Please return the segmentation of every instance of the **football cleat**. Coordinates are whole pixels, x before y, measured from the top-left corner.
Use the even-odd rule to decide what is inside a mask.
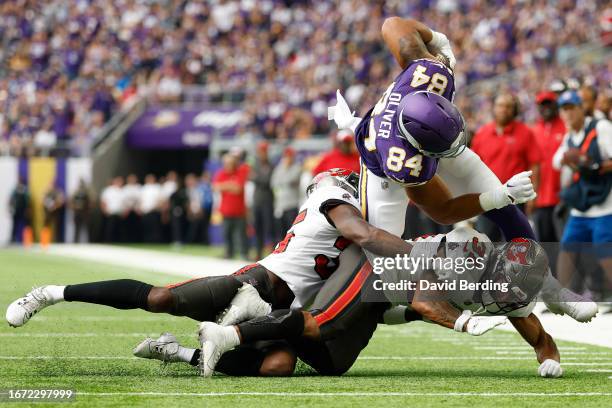
[[[552,313],[562,315],[567,314],[575,320],[579,322],[590,322],[593,317],[595,317],[598,311],[598,304],[580,295],[573,292],[566,288],[564,288],[559,291],[558,298],[559,302],[546,302],[545,305]]]
[[[270,304],[261,299],[258,292],[252,285],[246,283],[238,289],[237,293],[232,300],[229,307],[227,308],[217,316],[217,323],[222,326],[229,326],[258,317],[267,315],[271,312],[272,308]]]
[[[212,322],[204,322],[200,324],[198,334],[201,347],[201,352],[198,367],[201,377],[212,377],[216,366],[223,354],[239,344],[238,334],[233,326],[225,327]]]
[[[34,289],[23,297],[16,300],[9,305],[6,311],[6,319],[9,325],[13,327],[19,327],[25,324],[37,313],[46,307],[55,304],[45,290],[46,286],[42,286]]]
[[[147,338],[134,348],[133,351],[134,356],[142,358],[159,360],[165,363],[182,362],[178,355],[179,348],[180,346],[175,336],[170,333],[162,333],[158,339],[154,340],[150,338]]]

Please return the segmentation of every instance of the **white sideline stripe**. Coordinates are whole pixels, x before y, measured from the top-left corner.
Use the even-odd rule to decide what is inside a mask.
[[[142,392],[77,392],[75,396],[125,396],[178,397],[192,397],[255,396],[302,397],[338,397],[342,396],[347,397],[440,397],[455,396],[459,397],[463,396],[470,397],[571,397],[582,396],[586,397],[605,396],[612,396],[612,393],[606,392],[577,392],[555,393],[537,393],[533,392],[511,393],[488,393],[466,392],[428,393],[424,392],[420,393],[416,392],[297,392],[293,393],[289,392],[220,392],[198,393],[184,393]]]
[[[244,261],[227,260],[209,257],[151,250],[99,244],[53,244],[45,251],[39,251],[40,253],[102,263],[122,267],[134,268],[138,270],[173,275],[183,277],[198,277],[227,275],[233,273],[250,262]]]
[[[601,373],[612,373],[612,369],[586,369],[584,370],[580,370],[584,372]]]

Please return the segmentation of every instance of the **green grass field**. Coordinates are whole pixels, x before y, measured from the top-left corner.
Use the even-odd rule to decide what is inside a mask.
[[[192,367],[178,364],[163,366],[154,361],[132,358],[131,349],[146,336],[157,336],[163,331],[173,331],[184,344],[196,345],[196,322],[187,319],[151,314],[141,311],[122,311],[91,305],[63,303],[45,310],[24,327],[16,329],[0,325],[0,389],[19,388],[69,388],[77,391],[76,400],[67,406],[226,406],[244,404],[254,407],[297,406],[332,406],[491,407],[543,406],[550,407],[611,407],[612,400],[612,350],[559,341],[566,375],[560,379],[543,379],[536,376],[537,363],[532,352],[517,334],[498,331],[476,338],[422,323],[380,328],[362,356],[346,376],[329,378],[318,376],[302,365],[294,378],[236,378],[217,376],[206,380],[198,377]],[[0,251],[0,304],[4,310],[11,301],[38,285],[51,283],[62,284],[127,277],[162,285],[179,279],[172,277],[10,249]],[[592,392],[598,395],[579,395]]]

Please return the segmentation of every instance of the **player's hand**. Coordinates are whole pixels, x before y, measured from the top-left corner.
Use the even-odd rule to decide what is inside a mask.
[[[466,322],[465,331],[469,334],[475,336],[479,336],[489,331],[498,326],[506,323],[507,319],[505,316],[473,316]]]
[[[537,195],[534,189],[530,176],[532,175],[532,171],[525,171],[515,175],[507,181],[505,185],[507,192],[512,204],[521,204],[534,199]]]
[[[541,377],[550,378],[557,378],[562,376],[563,372],[562,368],[559,362],[552,359],[547,359],[538,367],[538,373]]]
[[[356,127],[361,119],[354,116],[355,113],[351,111],[346,101],[338,89],[336,94],[337,102],[335,106],[328,107],[328,120],[333,120],[337,126],[340,130],[345,129],[349,129],[354,132]]]

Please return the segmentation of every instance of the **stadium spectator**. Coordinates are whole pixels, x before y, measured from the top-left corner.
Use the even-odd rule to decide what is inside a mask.
[[[203,207],[203,195],[199,185],[197,177],[191,173],[186,175],[185,180],[185,185],[188,201],[186,209],[187,231],[186,241],[191,243],[202,242],[204,232]]]
[[[543,242],[558,242],[560,238],[555,227],[554,218],[554,209],[559,203],[560,179],[560,172],[553,167],[552,160],[563,139],[566,131],[565,125],[559,115],[557,105],[557,94],[551,91],[542,91],[536,95],[536,102],[540,117],[531,129],[540,152],[540,159],[539,180],[534,213],[534,221],[539,240]]]
[[[9,202],[9,210],[12,217],[12,221],[11,242],[18,243],[22,243],[23,232],[24,228],[29,225],[30,209],[30,193],[23,179],[19,179],[18,183],[11,194]]]
[[[161,200],[160,204],[161,222],[161,228],[162,240],[165,242],[172,242],[172,228],[171,224],[172,216],[170,210],[170,198],[176,190],[178,186],[177,179],[178,181],[178,174],[174,171],[169,171],[165,177],[160,178],[161,190]]]
[[[229,153],[223,156],[223,168],[218,171],[214,177],[213,182],[213,189],[221,194],[219,210],[223,218],[224,240],[226,246],[225,257],[231,259],[234,255],[234,248],[239,245],[240,254],[244,260],[248,259],[248,242],[246,230],[246,206],[244,193],[247,174],[240,169],[236,155]]]
[[[313,175],[314,175],[332,168],[345,168],[358,173],[360,172],[360,157],[356,150],[354,142],[354,136],[352,132],[348,130],[340,130],[335,134],[334,148],[330,151],[323,155],[317,166],[313,170]]]
[[[109,184],[102,192],[100,199],[101,208],[104,218],[104,242],[119,242],[120,238],[121,218],[123,207],[123,192],[122,190],[124,182],[123,177],[118,176],[110,180]]]
[[[138,181],[138,177],[134,174],[129,174],[126,179],[126,184],[123,188],[122,219],[122,229],[121,233],[123,242],[140,242],[142,239],[140,235],[140,223],[141,225],[139,206],[139,202],[141,194],[141,186]]]
[[[561,192],[561,197],[572,209],[561,240],[562,248],[558,262],[559,267],[558,278],[563,285],[567,286],[571,283],[576,255],[581,249],[580,243],[593,243],[601,266],[607,275],[607,290],[612,289],[612,252],[610,246],[612,242],[612,196],[611,192],[612,182],[612,124],[603,118],[599,120],[587,117],[582,100],[577,91],[569,90],[560,95],[558,102],[562,117],[568,130],[561,145],[553,157],[553,164],[558,170],[563,166],[572,170],[572,183]]]
[[[519,112],[519,103],[517,98],[509,93],[501,93],[495,99],[493,111],[493,120],[480,128],[474,136],[471,142],[471,148],[496,175],[503,184],[515,174],[529,170],[533,171],[534,188],[538,189],[538,164],[540,160],[540,150],[534,147],[534,137],[532,131],[523,123],[517,120]],[[501,241],[501,233],[497,227],[485,217],[478,217],[477,227],[494,241]],[[530,213],[529,208],[526,213]]]
[[[199,192],[200,190],[202,209],[202,243],[206,245],[210,244],[209,231],[211,217],[213,208],[214,200],[210,174],[208,171],[204,171],[201,176],[198,186]]]
[[[604,113],[596,109],[596,104],[598,97],[598,93],[595,87],[588,85],[583,85],[579,91],[579,95],[582,101],[583,106],[586,117],[591,117],[596,119],[600,119],[605,118]]]
[[[301,138],[330,131],[325,111],[337,88],[351,90],[349,102],[360,111],[372,105],[395,75],[390,55],[380,44],[380,28],[386,16],[407,14],[449,35],[458,62],[456,74],[460,88],[501,75],[513,75],[507,82],[526,101],[534,91],[557,76],[594,78],[595,83],[610,83],[607,62],[574,62],[582,43],[602,42],[609,29],[599,22],[608,5],[606,1],[574,2],[505,1],[477,2],[466,0],[439,2],[429,8],[431,2],[363,2],[347,1],[283,2],[273,1],[185,2],[170,0],[130,4],[117,0],[97,4],[88,0],[75,5],[69,0],[53,0],[45,2],[2,2],[0,28],[6,45],[0,57],[7,72],[0,81],[0,102],[8,120],[6,140],[10,140],[12,151],[31,155],[32,137],[50,117],[59,144],[69,144],[75,154],[86,154],[93,122],[104,121],[140,96],[158,96],[163,100],[176,101],[189,83],[204,86],[209,100],[229,100],[244,103],[247,119],[245,129],[272,138]],[[484,92],[458,92],[457,99],[470,127],[484,122],[490,97],[499,89],[496,82]],[[29,128],[22,127],[21,117],[25,115]],[[534,112],[528,111],[528,120],[534,119]]]
[[[603,118],[610,120],[611,116],[610,114],[612,107],[612,98],[609,96],[612,90],[609,88],[599,93],[596,104],[596,107],[598,111],[602,112]]]
[[[176,179],[176,189],[171,195],[169,199],[170,229],[171,227],[171,242],[176,246],[180,245],[184,242],[185,227],[187,220],[187,215],[189,204],[189,198],[187,189],[182,179],[178,177]]]
[[[88,238],[88,230],[92,207],[93,209],[93,197],[89,187],[84,179],[80,179],[77,190],[71,195],[68,205],[73,212],[74,226],[74,235],[73,242],[78,243],[83,242],[87,242]]]
[[[62,190],[57,185],[55,180],[48,188],[43,197],[44,223],[44,228],[47,228],[51,233],[50,237],[53,242],[60,242],[63,238],[63,224],[62,224],[65,206],[65,196]]]
[[[142,228],[144,240],[145,242],[156,243],[161,241],[161,236],[160,215],[159,208],[162,196],[161,191],[161,186],[157,182],[156,178],[152,173],[145,176],[145,183],[140,192],[139,211],[142,215]]]
[[[274,191],[275,202],[274,205],[275,216],[279,226],[277,237],[279,241],[291,226],[298,213],[300,193],[299,189],[302,170],[302,166],[296,161],[295,150],[290,147],[286,147],[279,163],[274,169],[271,180],[271,185]]]
[[[274,230],[274,196],[271,185],[271,180],[273,168],[270,162],[268,152],[269,146],[267,142],[263,141],[258,143],[256,151],[256,162],[250,173],[250,180],[254,184],[253,201],[252,210],[253,214],[255,237],[256,259],[263,259],[264,247],[276,238]]]

